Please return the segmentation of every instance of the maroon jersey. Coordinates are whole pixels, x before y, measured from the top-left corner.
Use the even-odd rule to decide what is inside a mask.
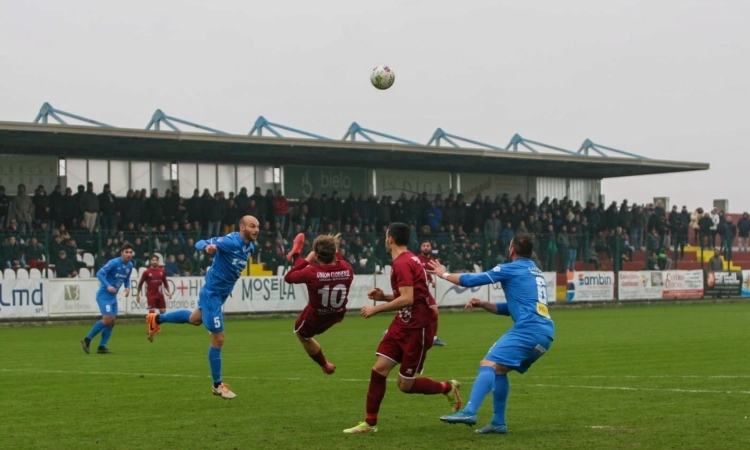
[[[429,307],[431,296],[427,283],[426,272],[420,260],[409,250],[399,255],[393,263],[391,273],[391,283],[394,299],[400,296],[399,287],[408,286],[413,286],[413,304],[399,310],[392,324],[400,328],[419,328],[433,325],[436,319],[434,313]]]
[[[337,252],[336,257],[332,265],[322,265],[310,264],[302,257],[297,258],[292,269],[285,275],[284,279],[287,283],[296,284],[307,284],[309,301],[306,309],[321,315],[344,313],[348,302],[349,289],[353,280],[353,270],[350,264],[342,259]]]
[[[429,269],[428,262],[436,260],[431,256],[426,256],[420,252],[417,257],[425,270]],[[434,275],[427,273],[426,275],[426,279],[429,285],[431,285],[435,283]],[[430,297],[428,304],[431,306],[437,305],[435,298],[433,296],[431,291],[429,291]]]
[[[147,287],[147,297],[151,298],[154,297],[163,297],[163,292],[162,287],[167,289],[167,277],[164,268],[147,268],[142,275],[137,287],[139,293],[145,281]]]

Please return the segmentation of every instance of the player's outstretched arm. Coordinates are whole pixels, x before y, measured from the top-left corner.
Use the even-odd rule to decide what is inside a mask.
[[[492,313],[497,313],[497,309],[494,303],[488,302],[477,298],[473,298],[465,305],[464,309],[468,309],[468,310],[473,312],[475,308],[480,308]]]
[[[304,259],[298,256],[295,261],[295,263],[291,269],[284,275],[284,282],[291,284],[299,284],[306,283],[311,280],[310,273],[312,273],[308,270],[302,270],[310,267],[310,264]]]
[[[496,303],[485,301],[477,298],[473,298],[466,304],[465,308],[473,312],[475,308],[481,308],[485,310],[494,314],[503,315],[510,315],[509,310],[507,303]]]

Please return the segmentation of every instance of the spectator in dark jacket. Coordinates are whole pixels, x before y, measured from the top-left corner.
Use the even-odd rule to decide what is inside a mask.
[[[8,236],[2,248],[2,258],[5,262],[7,268],[16,267],[25,267],[26,263],[24,259],[23,247],[19,243],[16,237],[12,235]]]
[[[701,240],[701,248],[708,248],[710,243],[712,245],[713,237],[713,232],[712,227],[714,226],[714,222],[708,212],[705,212],[703,216],[699,219],[698,224],[700,230]]]
[[[257,208],[257,215],[255,215],[259,222],[259,223],[263,223],[267,218],[268,213],[266,209],[265,199],[261,191],[261,188],[256,186],[253,193],[250,197],[251,202],[254,200]]]
[[[11,199],[6,195],[4,186],[0,185],[0,230],[4,229],[7,223],[9,218],[10,210]]]
[[[117,200],[111,190],[109,184],[104,184],[103,191],[98,197],[99,206],[101,215],[100,218],[101,222],[100,226],[100,230],[104,236],[109,236],[114,234],[117,230]]]
[[[737,226],[733,222],[732,216],[725,215],[725,221],[723,229],[722,242],[722,246],[724,249],[724,256],[727,261],[732,261],[732,252],[735,239],[737,235]]]
[[[748,242],[750,239],[750,217],[748,213],[744,212],[742,216],[739,220],[737,224],[738,233],[739,237],[739,251],[748,251]]]
[[[207,222],[207,236],[212,237],[219,236],[221,232],[221,224],[225,211],[225,204],[218,192],[217,191],[208,207],[206,216]]]
[[[146,205],[147,211],[148,211],[149,223],[152,226],[158,226],[164,224],[164,207],[161,199],[158,195],[158,189],[154,188],[148,201]]]
[[[724,271],[724,264],[722,258],[721,258],[719,249],[714,249],[714,255],[709,259],[709,263],[708,265],[709,271]]]
[[[75,278],[78,274],[78,268],[76,264],[75,260],[71,260],[68,256],[65,250],[60,250],[55,264],[56,278]]]
[[[47,222],[50,217],[50,213],[49,198],[43,185],[39,185],[32,200],[34,207],[34,228],[37,228],[41,222]]]

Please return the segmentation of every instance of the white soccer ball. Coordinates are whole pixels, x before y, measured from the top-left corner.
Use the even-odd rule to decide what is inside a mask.
[[[385,90],[389,88],[394,84],[395,80],[395,73],[389,66],[381,65],[374,68],[371,73],[370,80],[373,86],[381,90]]]

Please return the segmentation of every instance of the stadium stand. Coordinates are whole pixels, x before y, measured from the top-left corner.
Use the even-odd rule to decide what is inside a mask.
[[[382,241],[384,227],[393,220],[407,223],[413,228],[413,251],[418,251],[420,239],[429,239],[433,245],[433,255],[455,272],[485,270],[505,260],[510,239],[517,233],[534,234],[537,263],[545,270],[564,273],[568,270],[645,270],[650,260],[659,268],[701,269],[717,250],[721,252],[726,269],[750,268],[750,252],[740,246],[739,237],[747,238],[750,228],[748,215],[731,215],[721,211],[672,207],[668,212],[661,203],[629,204],[627,200],[605,206],[560,199],[526,200],[505,196],[465,199],[461,193],[428,198],[426,193],[377,198],[352,192],[342,199],[323,196],[290,201],[269,189],[263,196],[259,188],[250,196],[244,187],[239,194],[196,190],[190,198],[182,198],[176,185],[161,198],[155,193],[148,197],[145,190],[130,190],[124,198],[115,198],[115,227],[99,223],[108,211],[102,209],[92,224],[84,221],[84,204],[105,203],[103,196],[112,196],[111,192],[94,193],[80,185],[77,194],[57,188],[49,196],[40,185],[31,198],[35,210],[50,212],[21,225],[10,213],[0,218],[0,262],[5,279],[47,275],[45,268],[53,269],[58,253],[63,249],[79,266],[79,276],[92,276],[127,241],[136,247],[135,263],[138,268],[146,266],[149,255],[156,252],[162,265],[181,254],[192,261],[193,275],[202,275],[211,261],[192,247],[195,241],[207,236],[208,230],[221,234],[235,231],[238,218],[248,213],[257,217],[261,224],[258,259],[270,273],[284,273],[288,264],[284,257],[296,232],[305,232],[309,244],[319,233],[342,233],[342,253],[359,273],[387,272],[390,262]],[[7,196],[0,204],[12,204],[14,198]]]

